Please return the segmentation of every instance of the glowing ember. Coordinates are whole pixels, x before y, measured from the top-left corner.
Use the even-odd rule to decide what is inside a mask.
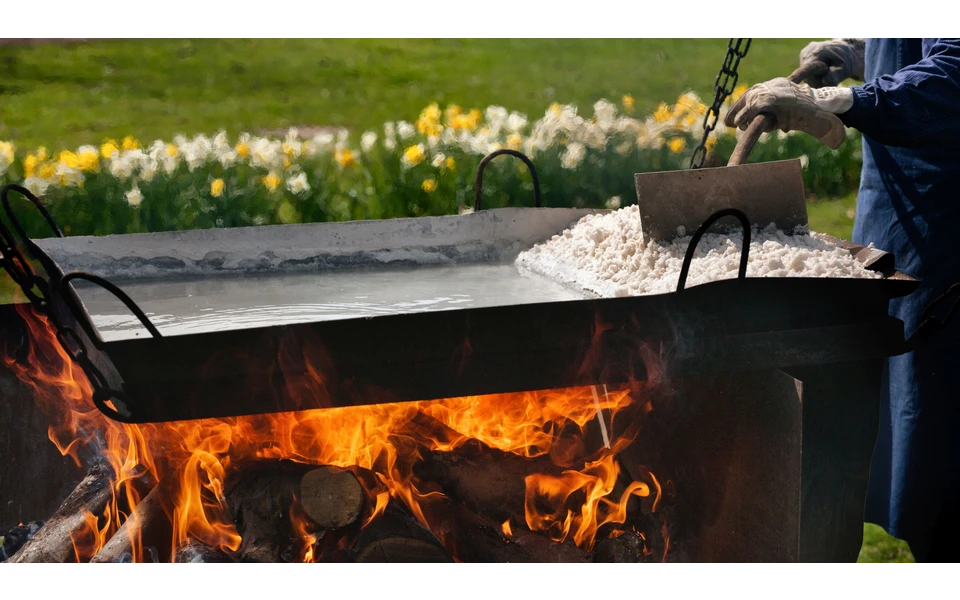
[[[86,561],[100,549],[142,499],[132,481],[146,472],[170,486],[168,513],[173,525],[173,549],[195,540],[224,551],[236,551],[242,543],[224,501],[224,480],[233,463],[253,458],[286,459],[301,463],[336,466],[354,470],[366,494],[364,527],[383,512],[390,498],[403,502],[416,518],[443,539],[448,528],[431,519],[430,503],[444,495],[422,485],[413,472],[424,451],[449,452],[474,439],[495,449],[530,458],[545,456],[566,469],[561,475],[535,474],[526,477],[525,526],[559,542],[571,538],[581,549],[590,550],[604,525],[625,523],[630,498],[641,498],[655,512],[661,491],[655,476],[618,486],[620,468],[615,458],[637,433],[614,438],[613,424],[617,414],[634,404],[629,391],[593,387],[451,399],[429,402],[381,405],[169,423],[129,425],[109,420],[93,406],[88,379],[61,349],[48,322],[23,306],[17,308],[29,327],[28,358],[21,364],[5,354],[5,363],[22,380],[33,387],[37,400],[52,422],[48,435],[62,452],[80,462],[81,450],[91,449],[102,455],[117,474],[112,499],[103,515],[87,515],[85,531],[74,540],[77,560]],[[305,563],[317,560],[319,538],[295,504],[290,513],[291,527],[302,542],[297,558]],[[311,378],[295,377],[298,394],[324,395],[322,370],[307,364]],[[591,421],[599,425],[603,440],[598,450],[587,453],[583,435]],[[442,435],[411,425],[425,418],[451,430]],[[143,561],[142,543],[135,539],[133,560]],[[509,518],[501,525],[504,535],[514,536]],[[604,535],[615,536],[621,529],[610,526]]]

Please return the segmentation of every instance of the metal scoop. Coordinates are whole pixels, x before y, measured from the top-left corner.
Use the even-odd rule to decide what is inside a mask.
[[[762,226],[772,223],[780,230],[791,231],[798,226],[806,227],[808,223],[801,163],[799,159],[744,165],[757,140],[775,117],[761,113],[753,120],[739,140],[726,167],[634,174],[643,233],[646,239],[669,240],[690,234],[719,209],[736,208],[745,213],[752,223]],[[797,69],[787,78],[796,84],[813,75],[825,73],[828,67],[820,61]],[[721,231],[726,227],[722,222],[713,226]]]

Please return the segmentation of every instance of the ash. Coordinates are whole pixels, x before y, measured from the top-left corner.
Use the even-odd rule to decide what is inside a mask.
[[[630,206],[611,213],[588,215],[569,229],[519,255],[516,261],[517,267],[549,277],[564,284],[602,297],[633,296],[675,292],[686,249],[693,236],[686,235],[670,242],[645,240],[642,233],[638,206]],[[789,233],[777,230],[772,224],[765,228],[755,228],[752,233],[747,275],[753,277],[882,278],[881,274],[864,268],[849,251],[832,243],[816,232]],[[686,287],[736,277],[739,268],[742,233],[723,234],[708,233],[702,237],[691,264]]]

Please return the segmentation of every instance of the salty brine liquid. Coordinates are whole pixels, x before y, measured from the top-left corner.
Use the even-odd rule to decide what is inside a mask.
[[[474,265],[256,275],[122,282],[118,284],[144,311],[164,336],[266,326],[406,313],[583,299],[583,295],[536,274],[522,273],[513,264],[474,264]],[[101,288],[77,284],[78,293],[105,341],[149,336],[146,331],[120,301]]]

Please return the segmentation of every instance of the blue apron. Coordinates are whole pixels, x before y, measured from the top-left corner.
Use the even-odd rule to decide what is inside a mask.
[[[925,558],[938,534],[960,509],[960,318],[924,342],[912,353],[888,359],[884,375],[881,403],[881,428],[872,463],[865,519],[884,527],[891,535],[908,541],[918,560]],[[890,314],[904,321],[908,337],[917,326],[921,311],[950,285],[960,280],[960,153],[955,149],[910,149],[885,146],[863,135],[863,164],[853,236],[855,242],[874,245],[895,255],[897,269],[923,281],[921,287],[910,296],[890,302]],[[920,61],[923,43],[919,39],[870,39],[866,46],[866,82]]]

